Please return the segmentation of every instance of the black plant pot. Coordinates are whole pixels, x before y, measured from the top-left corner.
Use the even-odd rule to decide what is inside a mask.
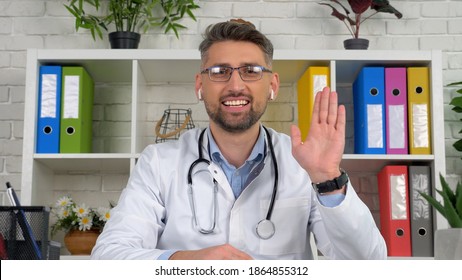
[[[344,41],[344,47],[345,49],[354,50],[364,50],[368,49],[369,44],[369,40],[360,38],[352,38]]]
[[[113,32],[109,33],[109,39],[111,46],[112,49],[137,49],[140,39],[140,34],[135,32],[115,31],[117,32]]]

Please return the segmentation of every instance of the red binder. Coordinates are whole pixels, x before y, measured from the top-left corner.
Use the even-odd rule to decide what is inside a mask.
[[[403,165],[398,165],[392,166],[390,165],[383,168],[378,174],[378,183],[380,214],[380,230],[387,244],[388,256],[412,256],[411,241],[409,201],[408,174],[407,166]]]

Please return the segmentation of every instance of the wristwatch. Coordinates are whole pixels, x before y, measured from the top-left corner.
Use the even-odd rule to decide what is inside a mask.
[[[349,179],[347,173],[342,169],[340,169],[341,173],[342,174],[338,177],[334,178],[334,179],[319,183],[312,183],[312,185],[317,192],[318,193],[322,195],[322,194],[334,191],[335,190],[341,189],[342,187],[348,183]]]

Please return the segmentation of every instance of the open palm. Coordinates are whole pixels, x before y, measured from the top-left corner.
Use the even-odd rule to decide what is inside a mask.
[[[302,140],[300,131],[298,127],[294,125],[291,127],[292,149],[292,153],[294,157],[298,162],[308,173],[313,182],[321,182],[332,179],[340,175],[339,170],[345,144],[345,132],[346,114],[344,105],[338,105],[338,97],[336,92],[331,92],[329,88],[325,87],[322,92],[320,92],[316,95],[311,124],[308,135],[305,140]]]

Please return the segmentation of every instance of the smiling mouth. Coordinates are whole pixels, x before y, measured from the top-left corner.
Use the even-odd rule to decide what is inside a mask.
[[[245,100],[229,100],[231,101],[226,101],[222,103],[224,105],[230,107],[241,107],[246,105],[249,104],[249,101]]]

